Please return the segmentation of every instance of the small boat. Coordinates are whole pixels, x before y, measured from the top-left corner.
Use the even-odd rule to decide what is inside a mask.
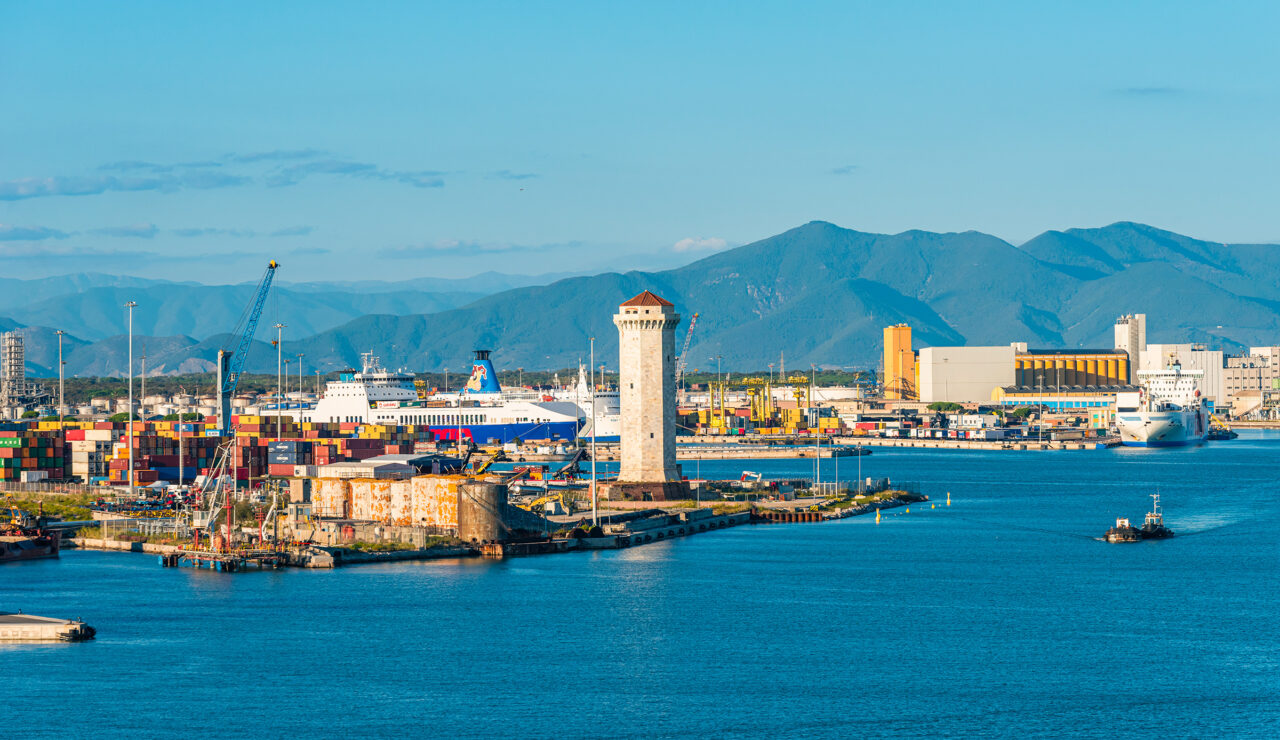
[[[1109,543],[1122,543],[1137,542],[1153,539],[1163,539],[1172,537],[1174,533],[1164,525],[1162,513],[1160,509],[1159,493],[1152,494],[1153,502],[1153,510],[1147,513],[1142,527],[1134,527],[1127,518],[1117,518],[1115,526],[1106,532],[1103,539]]]
[[[1161,539],[1172,537],[1174,533],[1164,525],[1162,513],[1160,509],[1159,493],[1152,494],[1153,502],[1153,510],[1146,514],[1144,523],[1140,530],[1142,539]]]
[[[842,445],[831,448],[831,457],[863,456],[872,454],[871,450],[861,445]]]
[[[1125,518],[1117,518],[1115,526],[1107,531],[1104,536],[1105,541],[1109,543],[1138,542],[1142,539],[1139,529],[1131,525],[1129,519]]]

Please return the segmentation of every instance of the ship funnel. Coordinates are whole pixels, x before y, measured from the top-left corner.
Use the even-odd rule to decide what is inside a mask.
[[[501,388],[498,382],[496,373],[489,358],[490,350],[474,350],[473,370],[463,390],[464,394],[496,394],[501,392]]]

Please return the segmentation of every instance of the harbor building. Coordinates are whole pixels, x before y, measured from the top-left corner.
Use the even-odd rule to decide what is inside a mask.
[[[681,482],[681,475],[676,463],[675,329],[681,319],[673,304],[647,290],[621,304],[613,320],[619,331],[619,378],[621,429],[621,462],[617,483],[608,486],[608,497],[653,500],[687,497],[688,486]]]
[[[1130,372],[1128,355],[1125,350],[1115,349],[1081,350],[1037,349],[1019,351],[1015,357],[1015,385],[1031,388],[1050,387],[1057,389],[1120,386],[1129,385]]]
[[[1025,350],[1026,344],[1013,344],[1005,346],[947,347],[928,347],[920,350],[918,359],[919,381],[919,401],[926,403],[944,401],[960,403],[989,402],[997,389],[1014,384],[1015,354]]]
[[[1156,371],[1165,369],[1170,364],[1180,364],[1183,370],[1200,370],[1204,372],[1199,386],[1203,396],[1214,405],[1227,403],[1227,394],[1224,370],[1224,354],[1222,350],[1210,350],[1201,344],[1183,343],[1181,344],[1149,344],[1142,353],[1140,371]]]
[[[1117,318],[1115,325],[1115,339],[1114,348],[1126,353],[1128,360],[1128,374],[1124,382],[1131,385],[1137,384],[1137,372],[1142,366],[1141,362],[1142,354],[1146,349],[1146,314],[1128,314]]]
[[[916,358],[912,346],[912,329],[906,324],[899,324],[883,329],[883,397],[892,400],[914,400],[918,397],[917,388]]]

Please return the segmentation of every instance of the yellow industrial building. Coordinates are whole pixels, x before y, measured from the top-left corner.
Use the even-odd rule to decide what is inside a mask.
[[[1129,385],[1129,359],[1125,350],[1026,350],[1015,354],[1014,386],[1027,388],[1046,387],[1060,388],[1122,386]]]
[[[883,395],[885,399],[904,400],[914,400],[918,397],[916,389],[916,358],[912,346],[911,328],[904,323],[884,328],[883,387]]]

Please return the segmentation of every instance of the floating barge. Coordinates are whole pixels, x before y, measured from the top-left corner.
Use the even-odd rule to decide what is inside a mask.
[[[95,629],[78,620],[69,620],[21,614],[0,613],[0,642],[77,642],[93,639],[96,633]]]

